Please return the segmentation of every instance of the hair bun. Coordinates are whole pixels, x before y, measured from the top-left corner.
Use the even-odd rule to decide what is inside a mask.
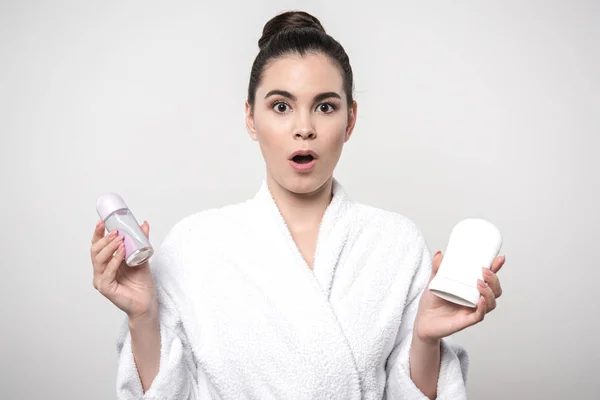
[[[294,29],[312,28],[320,31],[326,34],[325,30],[317,18],[303,11],[289,11],[278,15],[269,20],[264,26],[262,36],[258,42],[259,47],[261,50],[265,47],[272,37],[283,30]]]

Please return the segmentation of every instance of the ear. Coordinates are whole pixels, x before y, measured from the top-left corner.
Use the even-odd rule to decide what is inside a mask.
[[[253,116],[252,109],[248,101],[249,100],[246,100],[245,105],[245,121],[247,130],[252,140],[257,141],[257,137],[255,128],[254,123],[254,118]]]
[[[348,110],[348,119],[346,131],[345,138],[344,142],[347,142],[350,138],[354,129],[356,123],[357,115],[357,102],[353,101],[352,107]]]

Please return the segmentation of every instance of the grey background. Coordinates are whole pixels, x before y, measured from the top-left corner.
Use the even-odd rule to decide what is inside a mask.
[[[243,2],[69,1],[2,1],[0,7],[0,175],[1,317],[0,397],[4,399],[113,399],[116,365],[115,336],[124,314],[93,289],[89,245],[96,217],[95,198],[106,190],[121,192],[140,222],[146,219],[151,223],[151,239],[156,246],[178,219],[203,209],[244,200],[256,192],[265,168],[257,145],[248,138],[244,125],[243,108],[250,69],[264,22],[277,13],[299,7],[314,14],[347,50],[355,73],[358,124],[335,173],[356,200],[404,214],[421,226],[432,252],[445,248],[453,224],[471,215],[488,219],[502,230],[507,261],[500,275],[504,290],[497,309],[482,323],[452,336],[470,351],[469,395],[474,399],[540,399],[597,398],[598,347],[598,235],[600,92],[600,5],[598,1],[535,1],[393,2],[297,2],[280,0]]]

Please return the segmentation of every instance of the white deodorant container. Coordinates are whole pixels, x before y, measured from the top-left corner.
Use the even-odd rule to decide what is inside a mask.
[[[502,245],[502,237],[500,231],[491,223],[483,219],[475,218],[470,218],[463,220],[456,224],[451,233],[447,247],[437,273],[430,283],[429,288],[432,293],[448,301],[473,308],[475,308],[481,295],[477,287],[477,279],[484,280],[482,267],[490,268]]]
[[[154,251],[148,239],[143,232],[136,219],[123,200],[117,193],[106,193],[99,197],[96,204],[97,212],[104,222],[107,231],[117,230],[119,234],[124,236],[125,260],[127,265],[132,267],[140,265],[147,261],[153,255]]]

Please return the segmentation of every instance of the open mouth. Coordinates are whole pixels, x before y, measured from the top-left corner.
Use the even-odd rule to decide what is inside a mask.
[[[308,154],[306,155],[297,155],[292,158],[292,161],[299,164],[306,164],[311,162],[314,158],[312,155]]]

